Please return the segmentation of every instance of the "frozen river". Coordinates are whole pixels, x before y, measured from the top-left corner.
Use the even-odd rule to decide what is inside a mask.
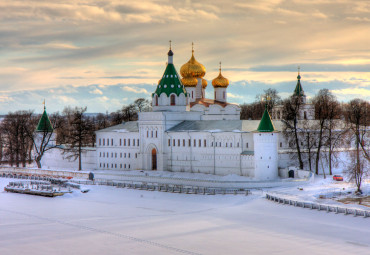
[[[85,194],[78,192],[54,198],[50,198],[8,193],[2,191],[9,180],[0,178],[0,255],[24,254],[34,255],[97,254],[277,254],[326,254],[370,254],[370,219],[299,208],[274,203],[263,198],[259,194],[248,196],[220,195],[212,196],[177,194],[114,188],[102,186],[92,186],[91,191]]]

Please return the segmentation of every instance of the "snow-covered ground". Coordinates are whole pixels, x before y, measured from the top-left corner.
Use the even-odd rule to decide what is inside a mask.
[[[251,196],[219,195],[211,196],[178,194],[135,190],[101,186],[91,186],[90,192],[86,193],[75,192],[61,197],[51,198],[0,192],[0,255],[27,254],[35,255],[52,254],[218,254],[339,254],[370,254],[370,219],[306,209],[279,204],[266,200],[263,196],[264,192],[256,191]],[[316,195],[325,189],[337,184],[327,180],[319,180],[314,183],[304,186],[302,192],[295,187],[268,190],[289,196],[299,196],[306,199],[316,199]],[[0,190],[12,179],[0,178]]]

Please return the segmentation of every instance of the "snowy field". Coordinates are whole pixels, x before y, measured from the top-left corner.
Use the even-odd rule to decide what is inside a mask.
[[[0,178],[0,255],[26,254],[30,255],[59,254],[192,254],[325,254],[370,254],[370,218],[355,217],[300,208],[274,203],[263,198],[263,193],[259,191],[250,196],[236,195],[222,195],[210,196],[178,194],[135,190],[101,186],[91,186],[91,191],[85,194],[78,192],[54,198],[41,197],[3,192],[3,188],[11,179]],[[307,189],[307,198],[315,199],[317,192],[323,189],[313,184],[298,192],[296,188],[273,190],[282,194],[299,195]],[[330,190],[331,184],[317,182],[325,187]]]

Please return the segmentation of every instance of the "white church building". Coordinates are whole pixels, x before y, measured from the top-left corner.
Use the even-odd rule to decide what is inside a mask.
[[[97,131],[96,136],[96,170],[154,170],[225,175],[233,174],[250,177],[260,180],[275,180],[278,176],[279,159],[278,146],[282,147],[282,141],[271,120],[269,113],[266,109],[260,121],[240,120],[240,106],[227,102],[227,88],[230,82],[222,76],[221,68],[218,76],[211,82],[214,89],[214,99],[205,99],[205,90],[207,86],[207,82],[204,78],[206,71],[205,67],[195,60],[193,49],[191,59],[181,67],[179,76],[173,62],[173,53],[171,48],[168,53],[168,64],[152,96],[152,112],[139,112],[138,121],[131,121]]]

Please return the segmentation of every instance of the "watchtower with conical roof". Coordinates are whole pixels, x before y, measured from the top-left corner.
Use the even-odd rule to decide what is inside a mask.
[[[45,102],[46,101],[43,102],[44,106],[44,110],[41,116],[37,126],[35,130],[35,142],[34,147],[35,145],[34,152],[33,152],[36,156],[42,154],[43,154],[47,147],[51,147],[55,146],[56,142],[56,136],[54,132],[53,126],[50,120],[46,111]]]
[[[261,120],[257,129],[253,134],[254,146],[255,172],[255,178],[261,180],[273,180],[277,179],[278,175],[278,133],[275,128],[272,121],[267,109],[267,103]]]
[[[155,91],[152,95],[152,105],[153,111],[186,111],[186,107],[188,103],[188,94],[180,79],[180,78],[173,63],[173,53],[170,43],[170,48],[168,52],[168,62],[166,68],[162,77],[159,81],[157,87]]]

